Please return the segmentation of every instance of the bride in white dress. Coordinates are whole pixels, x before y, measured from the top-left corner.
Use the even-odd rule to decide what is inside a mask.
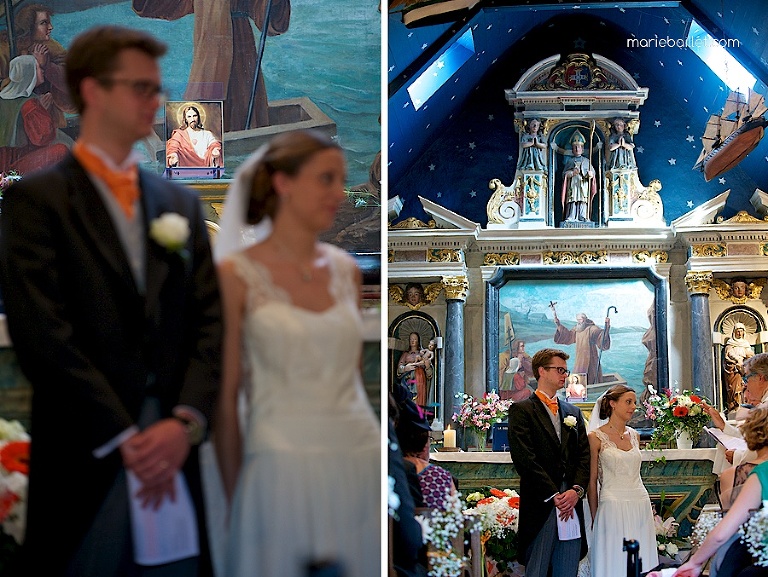
[[[345,200],[345,162],[341,148],[325,136],[311,132],[292,132],[276,137],[242,165],[229,192],[214,250],[219,269],[225,313],[223,379],[216,417],[214,441],[224,491],[230,503],[223,577],[305,577],[309,564],[328,562],[340,565],[343,577],[368,577],[380,573],[380,427],[361,383],[362,324],[359,309],[360,273],[353,258],[339,248],[318,241],[318,235],[332,226],[337,209]],[[245,418],[238,418],[243,396],[246,400]]]
[[[591,454],[591,466],[588,500],[593,521],[590,553],[591,577],[615,577],[620,569],[626,567],[627,557],[623,549],[623,539],[633,539],[639,542],[643,569],[647,571],[658,565],[653,510],[648,493],[642,482],[640,470],[642,460],[639,445],[639,433],[626,425],[637,407],[636,392],[624,385],[615,385],[607,390],[595,406],[590,423],[589,439]]]

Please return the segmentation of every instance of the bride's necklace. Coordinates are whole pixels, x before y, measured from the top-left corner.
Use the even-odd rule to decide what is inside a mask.
[[[624,440],[626,432],[626,429],[620,433],[619,433],[618,429],[615,428],[612,423],[609,422],[609,427],[613,429],[619,436],[620,440]]]
[[[288,257],[290,261],[297,266],[302,281],[308,283],[314,279],[313,265],[314,259],[308,263],[302,263],[296,255],[286,246],[279,240],[274,237],[272,237],[279,252]]]

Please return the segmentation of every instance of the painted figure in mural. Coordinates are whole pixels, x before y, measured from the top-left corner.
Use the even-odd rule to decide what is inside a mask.
[[[201,106],[189,104],[179,108],[180,127],[174,130],[166,145],[166,162],[168,167],[220,167],[224,164],[221,152],[222,146],[220,140],[215,137],[211,131],[205,129],[200,112]]]
[[[257,49],[251,24],[251,19],[260,31],[265,32],[266,8],[270,4],[266,33],[270,36],[282,34],[288,30],[291,10],[290,0],[234,0],[133,0],[133,9],[139,16],[169,20],[176,20],[191,13],[195,15],[193,61],[184,98],[190,100],[225,100],[224,117],[224,131],[245,130],[254,77],[258,73],[258,80],[250,127],[254,128],[269,125],[267,94],[261,70],[256,69]]]
[[[588,159],[582,156],[584,150],[585,138],[577,129],[570,138],[572,155],[568,156],[565,162],[563,174],[562,200],[564,215],[564,220],[588,222],[592,199],[596,193],[596,186],[595,171]]]
[[[631,134],[626,128],[626,123],[624,119],[616,117],[613,121],[608,141],[608,145],[609,157],[607,166],[609,170],[637,169],[634,153],[635,146]]]
[[[433,374],[433,368],[431,362],[426,362],[421,353],[420,335],[416,331],[409,334],[409,349],[403,352],[397,364],[397,375],[401,382],[412,394],[416,403],[421,406],[427,406],[429,395],[429,388]]]
[[[562,325],[556,313],[554,313],[554,321],[556,325],[556,330],[553,341],[558,344],[568,345],[576,343],[576,350],[573,369],[573,373],[587,373],[587,385],[593,385],[603,381],[603,377],[599,354],[599,350],[609,350],[611,345],[610,332],[610,317],[605,318],[605,327],[601,329],[583,313],[576,314],[577,325],[573,329],[569,329]]]
[[[547,147],[544,136],[540,133],[541,123],[538,118],[533,118],[528,121],[526,128],[526,132],[520,137],[520,154],[517,169],[522,170],[529,170],[546,171],[546,159],[544,153]]]
[[[525,350],[525,342],[521,340],[516,340],[511,348],[511,353],[506,351],[500,354],[499,365],[499,397],[504,400],[512,400],[516,402],[527,398],[535,391],[530,384],[533,376],[531,357]]]
[[[64,137],[57,128],[52,111],[54,107],[52,94],[48,92],[38,95],[33,90],[44,82],[44,73],[38,60],[33,55],[21,55],[12,60],[10,64],[10,81],[0,92],[0,166],[4,170],[14,170],[22,174],[27,174],[36,170],[56,163],[66,155],[68,148],[62,141]]]
[[[726,340],[723,357],[723,377],[727,391],[727,408],[731,410],[739,406],[743,401],[743,383],[744,371],[743,362],[754,355],[754,351],[746,337],[746,326],[738,321],[733,327],[732,336]]]
[[[546,348],[536,352],[532,359],[532,368],[538,383],[537,391],[527,399],[511,404],[508,415],[508,435],[511,458],[520,477],[520,500],[518,536],[518,561],[525,566],[526,577],[577,576],[579,560],[586,556],[588,548],[582,501],[590,480],[590,449],[582,413],[576,406],[557,398],[557,392],[563,388],[568,374],[567,363],[569,356],[562,350]],[[575,538],[560,540],[558,528],[558,518],[575,525],[580,534]]]
[[[127,575],[212,575],[197,449],[212,418],[221,374],[221,309],[217,279],[200,202],[195,193],[141,169],[131,152],[136,142],[152,133],[161,87],[159,60],[167,46],[140,30],[104,25],[79,34],[69,47],[66,64],[67,81],[80,114],[80,134],[69,155],[46,170],[24,177],[4,192],[0,241],[0,276],[9,329],[19,364],[33,389],[31,462],[23,574],[89,577]],[[49,519],[67,519],[64,532]],[[65,451],[61,451],[62,431],[69,431]],[[171,523],[176,529],[170,533],[157,529]],[[77,471],[77,475],[61,475],[64,470]]]
[[[28,4],[19,9],[14,18],[14,34],[16,46],[16,55],[33,55],[43,69],[45,81],[35,88],[35,93],[40,94],[50,93],[54,104],[50,109],[54,119],[56,128],[66,127],[65,113],[72,113],[76,111],[71,102],[66,84],[64,65],[66,50],[61,44],[51,38],[51,33],[53,29],[51,8],[41,4]],[[9,81],[10,47],[6,31],[0,34],[0,85],[5,86]]]

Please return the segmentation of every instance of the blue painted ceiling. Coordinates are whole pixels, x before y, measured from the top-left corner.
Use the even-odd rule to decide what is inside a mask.
[[[423,196],[485,226],[489,180],[498,178],[508,185],[512,182],[518,151],[517,136],[513,127],[513,109],[505,100],[504,89],[512,88],[525,70],[548,56],[578,52],[595,53],[614,61],[632,74],[640,86],[649,88],[649,97],[640,110],[640,129],[635,139],[639,178],[645,184],[659,178],[667,223],[730,188],[731,192],[722,215],[727,219],[740,210],[756,213],[748,202],[757,187],[768,192],[768,137],[737,167],[707,183],[700,172],[691,170],[701,150],[700,139],[709,115],[720,110],[730,89],[688,48],[627,48],[627,39],[685,38],[693,17],[716,38],[736,38],[741,46],[731,53],[758,78],[757,92],[768,93],[768,8],[763,0],[700,0],[676,2],[576,2],[563,0],[547,3],[531,2],[481,1],[474,9],[449,15],[442,22],[406,27],[399,11],[390,9],[388,24],[389,77],[388,157],[389,197],[399,195],[405,204],[397,220],[412,216],[427,219],[416,196]],[[476,54],[418,110],[414,110],[406,89],[408,85],[468,28],[472,28]]]

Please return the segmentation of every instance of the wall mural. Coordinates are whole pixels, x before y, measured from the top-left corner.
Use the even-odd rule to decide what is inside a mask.
[[[501,396],[518,400],[529,396],[536,385],[530,365],[531,356],[543,348],[559,348],[570,354],[568,367],[577,377],[568,382],[570,396],[592,401],[613,384],[626,384],[642,395],[648,383],[657,388],[666,388],[666,358],[658,352],[666,350],[666,335],[658,334],[656,327],[666,325],[659,323],[660,280],[651,275],[628,274],[622,278],[622,272],[612,269],[612,274],[572,272],[573,278],[554,278],[547,271],[506,272],[489,283],[489,317],[494,324],[489,330],[489,365],[495,365],[489,372],[489,387],[499,390]]]
[[[0,172],[24,174],[60,160],[78,133],[78,117],[68,99],[62,73],[67,47],[78,33],[94,25],[110,23],[144,29],[165,41],[170,49],[160,64],[169,101],[223,101],[224,178],[231,178],[236,168],[247,156],[277,132],[309,127],[337,136],[348,157],[348,205],[341,209],[337,228],[324,238],[358,252],[379,250],[380,146],[380,17],[376,4],[347,0],[336,2],[332,12],[322,0],[80,0],[12,0],[0,4]],[[161,106],[154,136],[137,145],[144,167],[162,173],[167,164],[165,118]],[[168,135],[178,125],[177,118],[169,118]],[[12,4],[12,18],[4,12]]]

